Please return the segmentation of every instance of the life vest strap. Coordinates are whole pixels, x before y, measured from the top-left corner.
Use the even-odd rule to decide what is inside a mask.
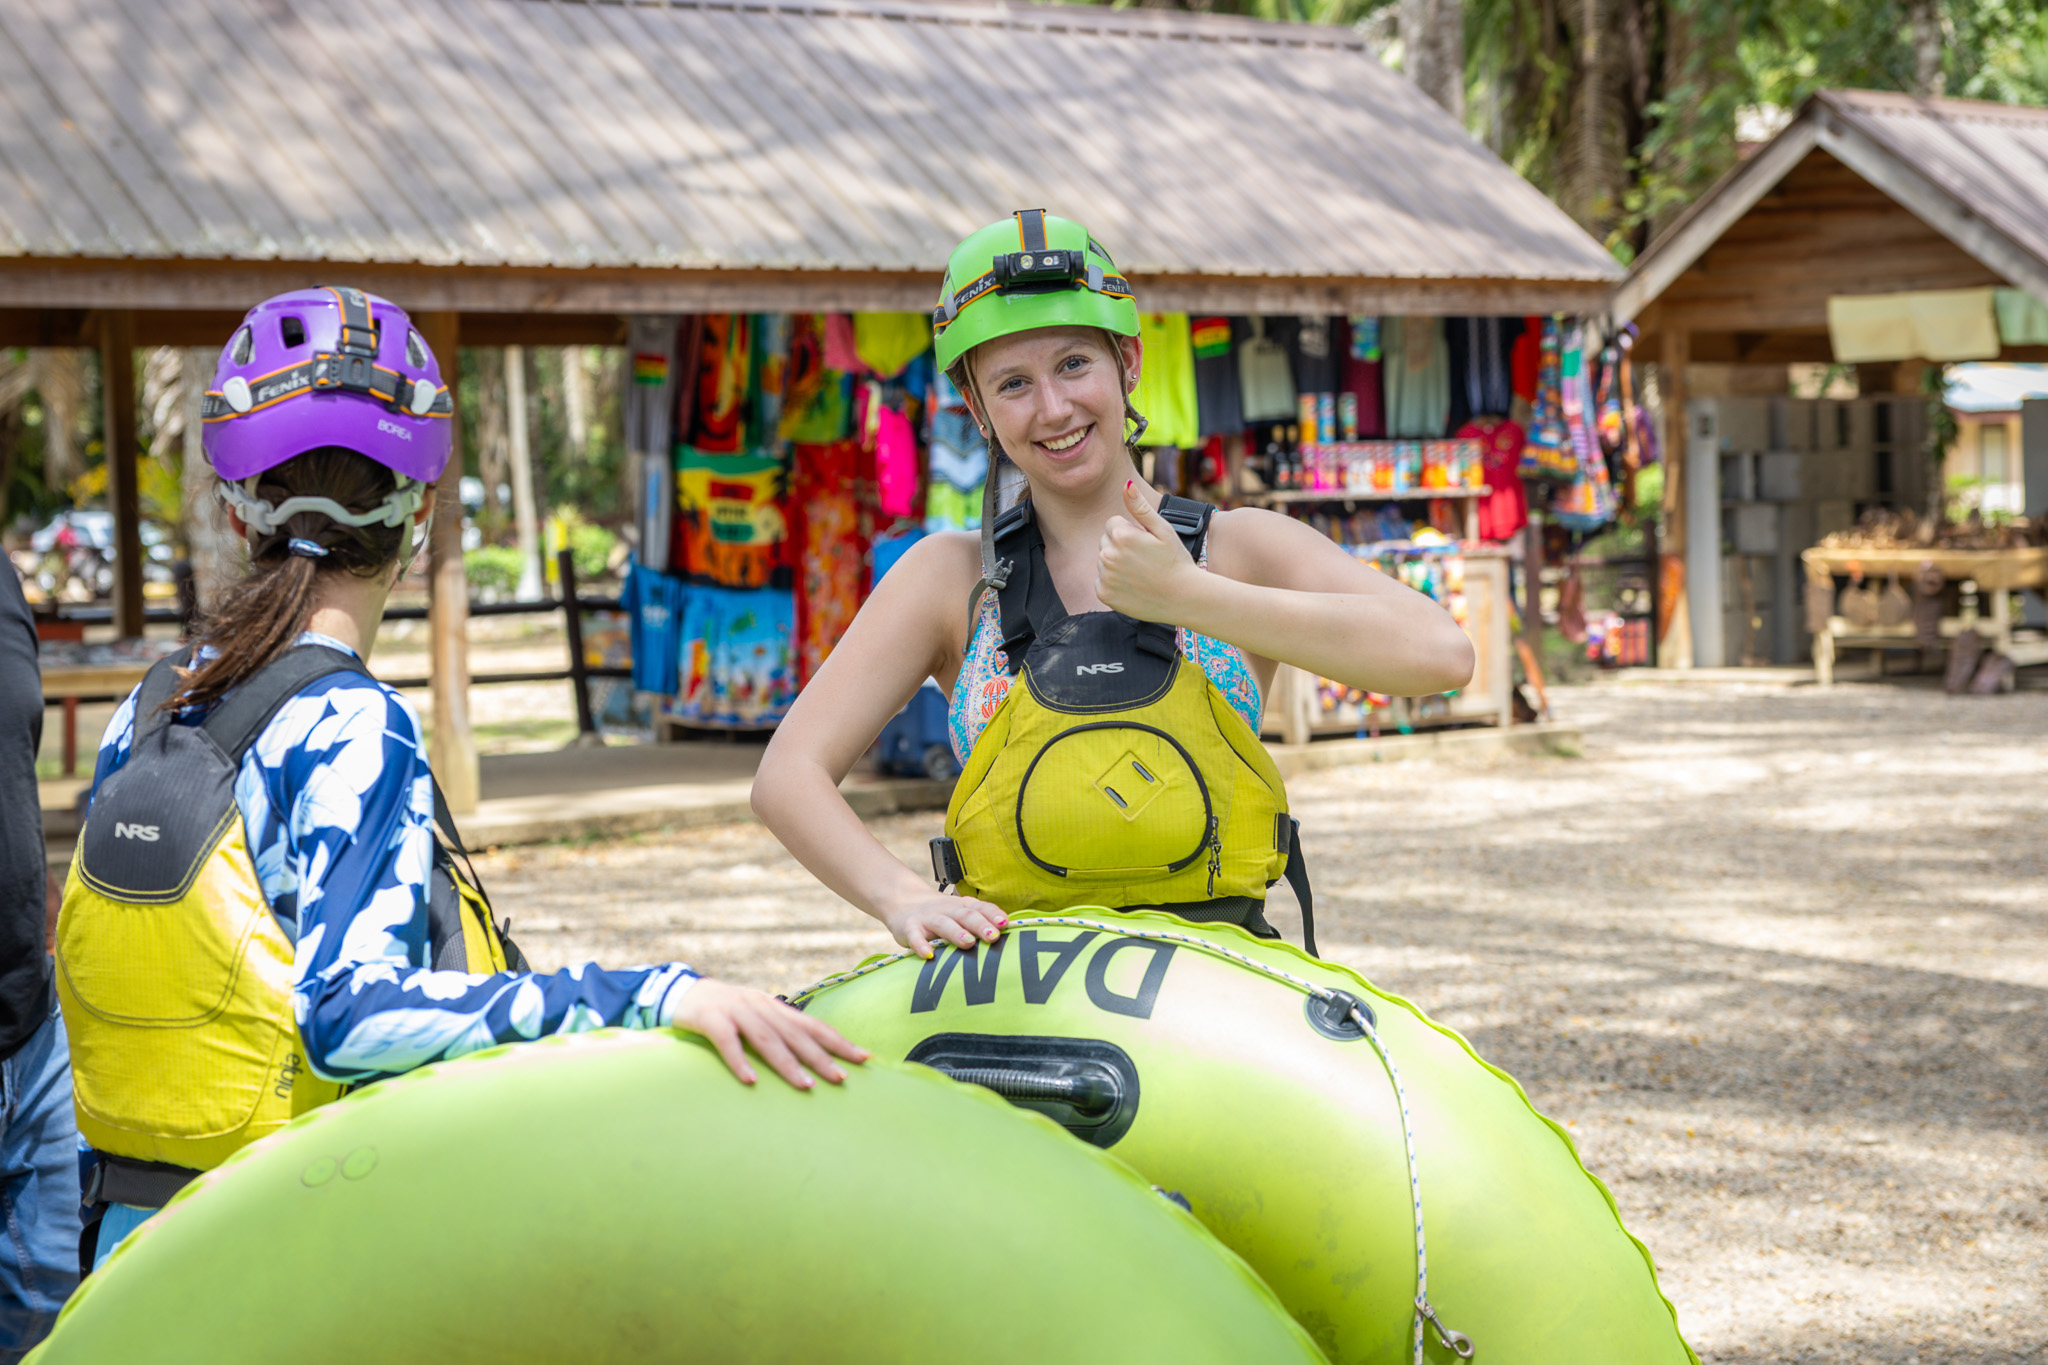
[[[1302,920],[1304,949],[1312,957],[1320,957],[1316,944],[1313,917],[1313,896],[1300,839],[1300,821],[1284,813],[1280,818],[1285,828],[1287,843],[1287,859],[1283,874],[1298,902]]]
[[[118,1203],[146,1209],[159,1209],[201,1173],[196,1170],[168,1163],[143,1160],[95,1151],[97,1161],[83,1191],[84,1204],[89,1205]]]
[[[322,645],[294,646],[236,687],[211,710],[202,725],[230,758],[238,762],[281,708],[313,682],[332,673],[351,672],[369,676],[367,669],[356,656]]]
[[[1036,524],[1031,503],[1027,500],[1004,512],[995,523],[991,539],[994,564],[982,580],[997,591],[1004,654],[1010,674],[1021,672],[1024,656],[1033,641],[1068,617],[1044,558],[1044,536]],[[1158,509],[1163,519],[1173,528],[1192,558],[1200,561],[1215,506],[1196,500],[1165,494]]]

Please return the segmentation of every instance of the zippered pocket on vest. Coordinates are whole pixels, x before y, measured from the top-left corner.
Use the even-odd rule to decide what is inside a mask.
[[[1035,866],[1055,875],[1079,880],[1172,874],[1192,865],[1217,843],[1217,821],[1206,782],[1188,749],[1163,729],[1124,721],[1101,721],[1072,727],[1054,736],[1035,754],[1018,788],[1015,814],[1020,849]]]

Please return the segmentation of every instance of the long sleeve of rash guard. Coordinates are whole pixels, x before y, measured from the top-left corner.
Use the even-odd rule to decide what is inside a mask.
[[[259,878],[274,911],[296,938],[294,1012],[312,1069],[330,1079],[359,1083],[506,1042],[609,1026],[665,1027],[696,973],[678,963],[609,971],[585,964],[554,973],[473,974],[429,969],[427,894],[433,844],[431,782],[414,713],[400,696],[357,674],[324,677],[283,706],[244,758],[234,788]],[[132,705],[122,708],[102,745],[96,784],[125,761],[132,731]]]

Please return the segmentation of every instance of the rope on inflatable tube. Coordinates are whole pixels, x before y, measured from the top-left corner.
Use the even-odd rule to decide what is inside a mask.
[[[1413,1327],[1413,1365],[1424,1365],[1425,1322],[1443,1345],[1461,1360],[1473,1359],[1476,1350],[1469,1337],[1446,1326],[1427,1297],[1427,1253],[1419,1175],[1412,1121],[1399,1071],[1379,1035],[1373,1015],[1354,998],[1207,939],[1169,931],[1144,929],[1078,916],[1030,916],[1030,925],[1059,925],[1103,931],[1139,939],[1172,943],[1227,960],[1268,976],[1328,1004],[1339,1005],[1370,1042],[1393,1086],[1401,1119],[1411,1192],[1416,1243],[1417,1273]],[[915,955],[905,951],[870,959],[847,971],[830,976],[797,994],[791,1001],[800,1008],[809,997]]]

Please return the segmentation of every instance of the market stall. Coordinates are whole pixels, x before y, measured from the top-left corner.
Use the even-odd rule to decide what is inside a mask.
[[[1613,519],[1616,485],[1656,455],[1615,344],[1573,320],[1549,317],[1198,316],[1151,312],[1141,322],[1148,361],[1133,401],[1149,422],[1139,438],[1142,472],[1158,489],[1223,504],[1264,506],[1303,520],[1365,562],[1440,601],[1472,636],[1479,666],[1470,686],[1439,697],[1397,698],[1366,694],[1285,667],[1267,701],[1266,732],[1293,744],[1318,736],[1512,720],[1514,565],[1531,509],[1589,532]],[[639,547],[623,600],[633,615],[635,688],[652,695],[662,731],[770,729],[835,646],[874,583],[911,543],[933,532],[978,530],[989,455],[961,397],[933,366],[928,319],[918,313],[712,313],[637,320],[628,439],[642,457]]]
[[[2014,544],[1999,548],[1966,549],[1940,545],[1884,547],[1824,544],[1803,551],[1817,682],[1830,686],[1841,650],[1870,649],[1882,672],[1885,652],[1900,650],[1932,653],[1950,648],[1951,640],[1973,630],[1989,650],[2019,665],[2048,663],[2048,633],[2019,629],[2010,608],[2014,591],[2048,589],[2048,544]]]

